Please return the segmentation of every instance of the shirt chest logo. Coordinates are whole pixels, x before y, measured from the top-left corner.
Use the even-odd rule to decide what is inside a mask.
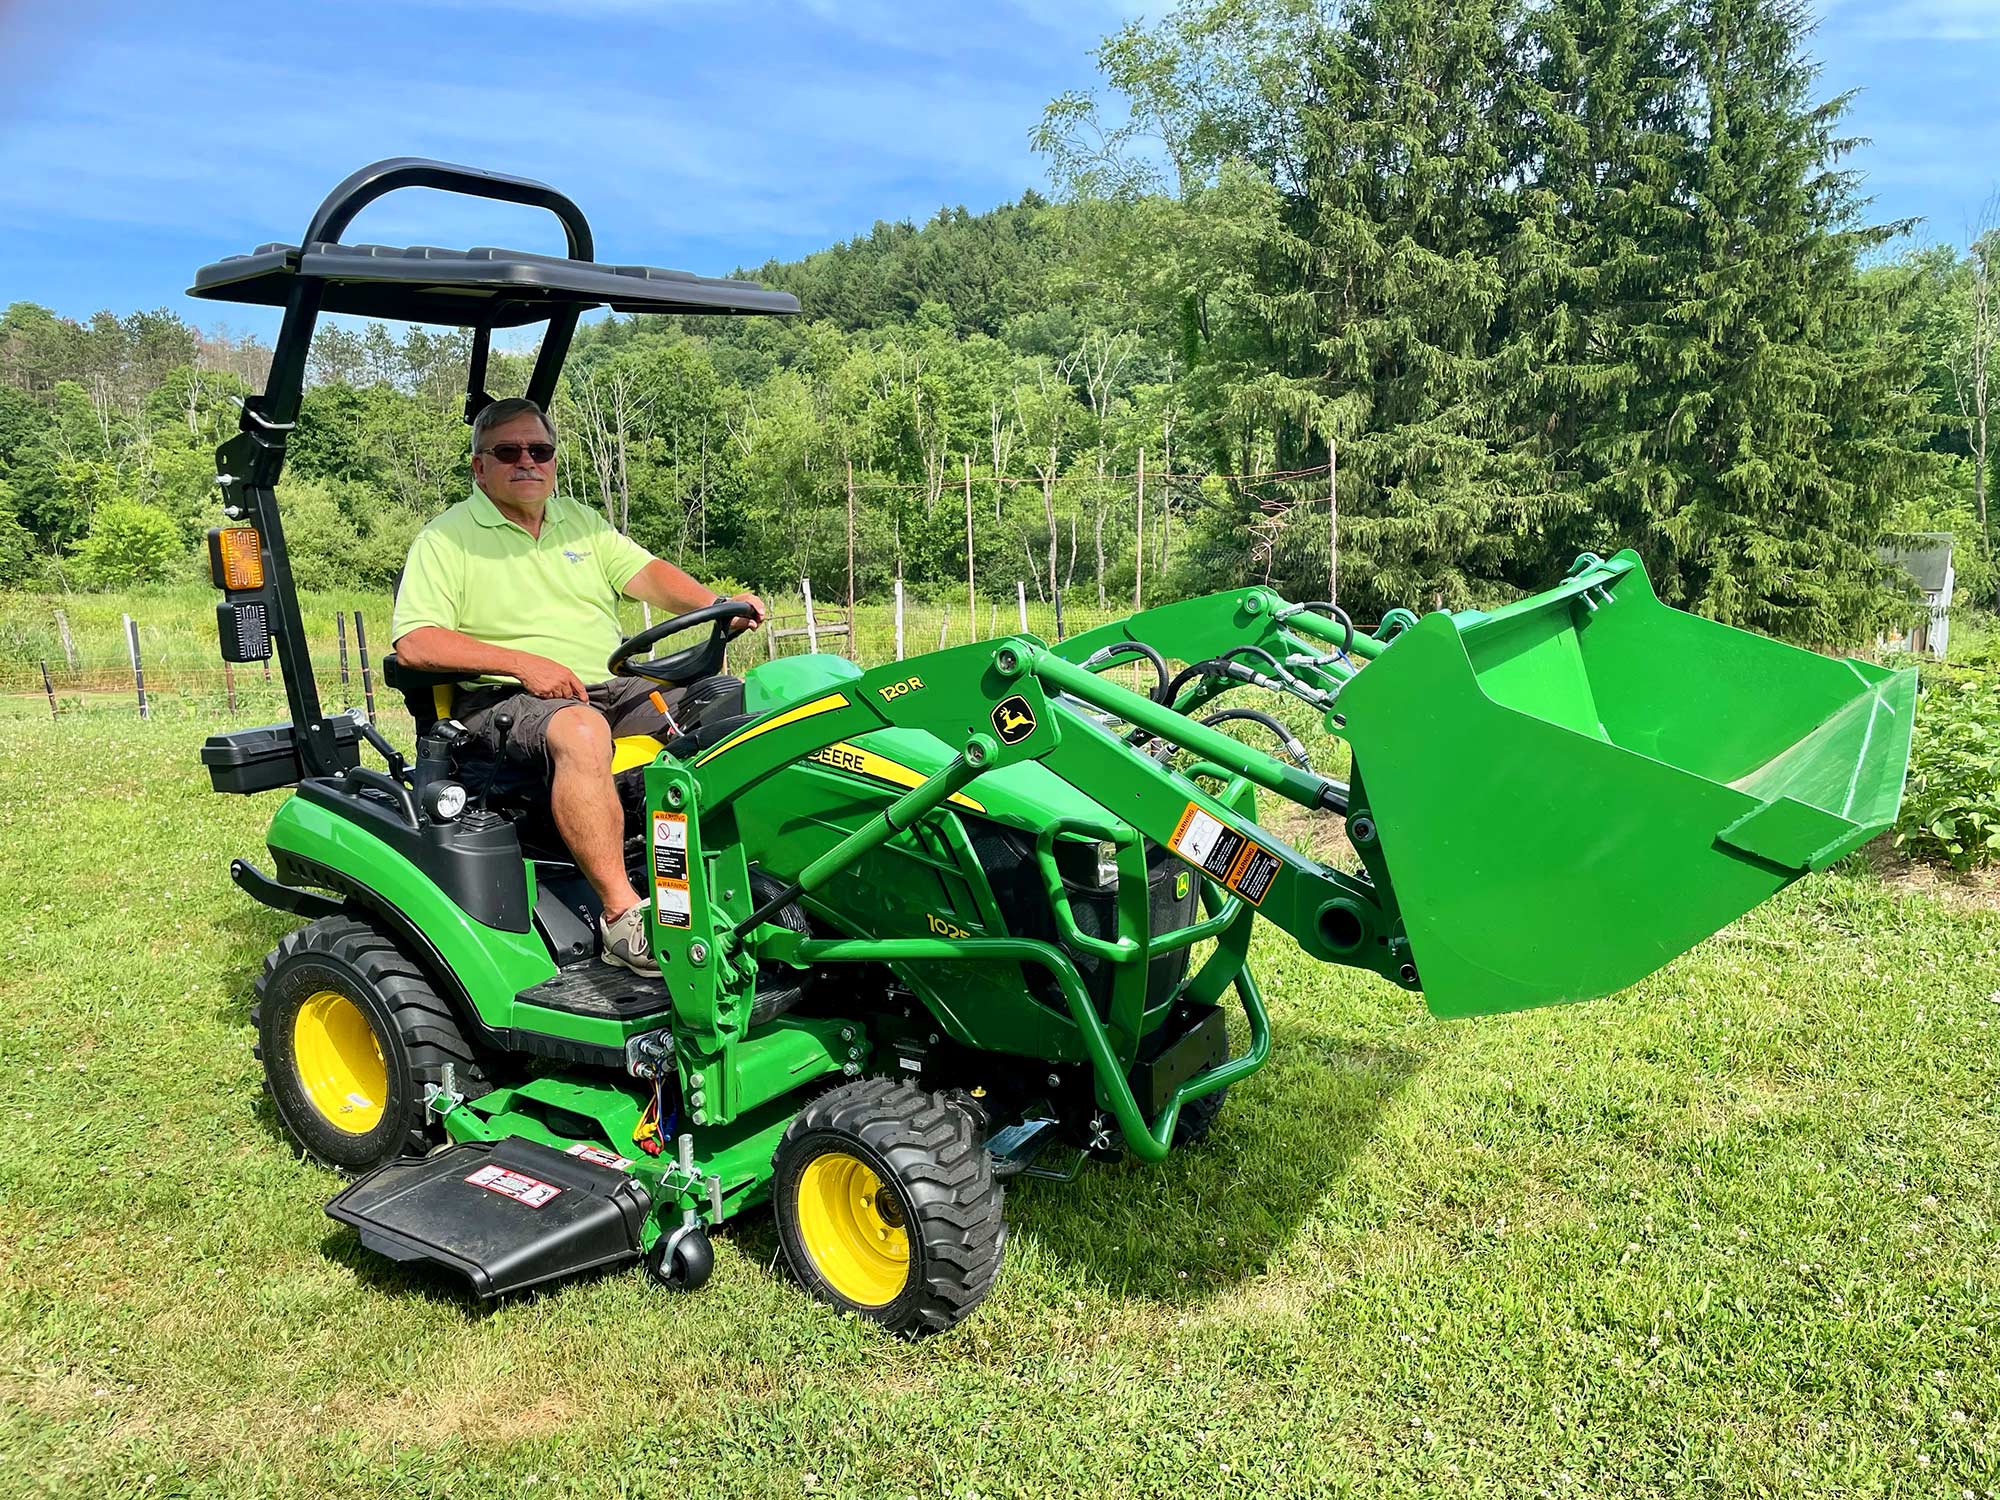
[[[569,548],[564,548],[562,555],[573,564],[581,564],[589,555],[587,548],[582,550]]]

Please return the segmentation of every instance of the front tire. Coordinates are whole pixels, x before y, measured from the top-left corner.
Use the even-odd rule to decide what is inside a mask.
[[[966,1113],[902,1080],[875,1077],[844,1084],[815,1099],[793,1120],[775,1154],[774,1207],[783,1250],[796,1276],[813,1296],[904,1335],[941,1332],[965,1318],[992,1289],[1006,1243],[1001,1186],[992,1175],[990,1157]]]
[[[321,919],[287,935],[265,961],[252,1011],[267,1087],[280,1120],[306,1154],[328,1165],[361,1175],[405,1154],[421,1154],[433,1144],[424,1085],[450,1082],[462,1092],[482,1079],[472,1051],[450,1010],[417,965],[395,942],[367,923],[345,915]]]

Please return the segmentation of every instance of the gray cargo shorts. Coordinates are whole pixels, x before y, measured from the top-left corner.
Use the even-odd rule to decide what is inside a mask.
[[[494,720],[503,712],[514,717],[505,748],[508,763],[548,771],[551,765],[547,743],[548,727],[557,714],[569,709],[586,707],[571,698],[540,698],[512,684],[496,684],[463,694],[452,715],[471,733],[470,747],[488,759],[500,753],[500,735]],[[686,691],[682,686],[669,687],[644,678],[626,676],[586,685],[590,708],[606,719],[614,739],[649,734],[665,742],[679,732],[672,713]]]

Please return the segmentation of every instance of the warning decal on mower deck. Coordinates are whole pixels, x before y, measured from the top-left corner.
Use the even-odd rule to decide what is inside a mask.
[[[632,1164],[628,1159],[607,1150],[580,1143],[567,1147],[566,1154],[594,1164],[622,1171],[628,1171]]]
[[[655,886],[654,914],[657,924],[685,929],[691,926],[691,904],[688,856],[688,819],[685,813],[655,812],[653,820],[653,855]]]
[[[494,1164],[489,1164],[470,1174],[465,1181],[514,1200],[530,1208],[539,1210],[564,1190],[559,1187]]]
[[[1280,866],[1273,854],[1191,801],[1185,810],[1168,845],[1181,858],[1206,872],[1255,906],[1261,904]]]

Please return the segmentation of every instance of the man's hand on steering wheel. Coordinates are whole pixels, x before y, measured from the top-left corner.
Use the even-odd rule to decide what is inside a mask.
[[[755,617],[741,622],[731,629],[730,634],[734,635],[766,623],[768,616],[768,608],[758,595],[747,591],[728,597],[754,606]],[[722,602],[724,596],[718,596],[717,602]]]

